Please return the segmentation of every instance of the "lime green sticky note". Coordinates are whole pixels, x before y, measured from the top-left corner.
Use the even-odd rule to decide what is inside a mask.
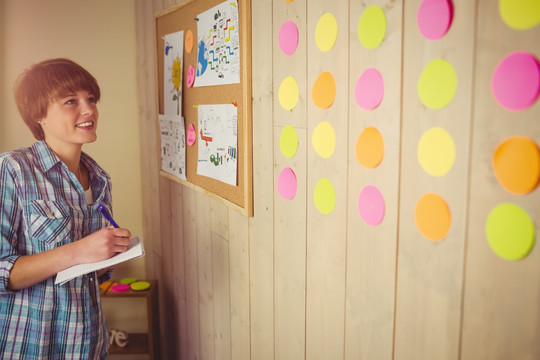
[[[376,5],[372,5],[365,10],[359,20],[357,28],[358,37],[363,46],[369,49],[374,49],[381,44],[385,36],[387,24],[385,14],[382,8]]]
[[[292,110],[297,104],[299,97],[299,90],[298,85],[296,81],[292,76],[289,76],[283,80],[280,86],[278,96],[280,105],[286,110]]]
[[[130,286],[132,290],[137,291],[142,291],[147,289],[150,287],[150,283],[146,281],[139,281],[132,283]]]
[[[333,153],[335,149],[336,143],[336,139],[335,132],[331,124],[325,121],[323,121],[317,125],[312,134],[312,144],[317,154],[323,158],[329,158]]]
[[[293,126],[287,124],[283,129],[281,133],[280,140],[280,148],[283,155],[288,158],[292,158],[296,154],[298,147],[298,138],[297,133]]]
[[[504,203],[495,207],[489,214],[486,223],[486,235],[489,245],[496,254],[502,258],[508,260],[518,260],[524,258],[531,250],[534,244],[535,236],[535,227],[533,222],[529,215],[523,208],[511,203]]]
[[[332,212],[335,206],[336,198],[335,191],[333,186],[331,182],[325,178],[321,178],[317,183],[314,190],[314,201],[315,205],[319,212],[323,214],[328,214]]]
[[[438,127],[434,127],[425,132],[420,139],[417,149],[417,154],[419,162],[423,169],[429,174],[436,177],[446,175],[451,169],[455,161],[456,153],[455,145],[452,137],[445,129]]]
[[[426,66],[419,78],[417,88],[418,94],[423,104],[432,109],[440,109],[446,106],[452,101],[457,89],[457,75],[452,65],[445,60],[439,59],[435,59]]]
[[[320,17],[316,27],[315,36],[315,40],[318,47],[320,51],[326,52],[332,49],[337,39],[338,30],[337,21],[335,17],[330,13],[325,13]]]
[[[530,29],[536,26],[540,23],[540,0],[499,0],[499,12],[502,19],[509,27],[518,30],[525,30]]]
[[[135,277],[127,277],[129,278],[124,278],[119,281],[120,284],[130,284],[135,282],[139,279]]]

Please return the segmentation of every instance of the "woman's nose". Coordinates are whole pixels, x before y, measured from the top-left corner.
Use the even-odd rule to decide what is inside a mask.
[[[81,114],[87,116],[94,114],[95,110],[95,106],[94,104],[90,102],[85,100],[86,101],[81,101]]]

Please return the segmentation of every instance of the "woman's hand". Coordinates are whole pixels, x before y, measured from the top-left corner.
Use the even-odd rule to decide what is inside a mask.
[[[131,234],[128,229],[108,227],[107,228],[103,228],[84,238],[74,243],[78,245],[77,256],[79,260],[78,263],[86,263],[105,260],[110,258],[118,253],[127,251],[130,241]]]

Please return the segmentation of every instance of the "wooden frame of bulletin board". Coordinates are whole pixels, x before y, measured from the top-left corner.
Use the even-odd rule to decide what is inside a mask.
[[[169,34],[184,30],[184,40],[189,29],[193,34],[193,50],[188,54],[183,43],[183,64],[182,85],[183,89],[182,104],[182,112],[184,117],[186,134],[190,124],[193,124],[198,135],[198,105],[236,104],[237,109],[238,123],[237,134],[237,185],[233,186],[217,180],[197,174],[199,135],[193,146],[186,146],[186,174],[187,182],[164,171],[160,171],[161,175],[175,181],[204,193],[220,201],[247,216],[253,216],[252,181],[252,125],[251,102],[251,0],[238,0],[238,14],[240,53],[240,83],[226,85],[195,87],[188,88],[186,84],[188,69],[190,65],[197,69],[197,16],[202,13],[224,2],[223,0],[187,0],[180,4],[155,15],[156,62],[157,66],[158,96],[159,113],[164,114],[164,75],[163,71],[164,45],[163,36]]]

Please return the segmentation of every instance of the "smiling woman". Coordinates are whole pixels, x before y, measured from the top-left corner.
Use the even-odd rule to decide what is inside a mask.
[[[74,265],[104,260],[127,250],[131,234],[127,229],[107,227],[107,223],[98,210],[99,205],[112,209],[110,176],[88,155],[82,152],[82,146],[97,140],[96,128],[99,115],[97,104],[100,97],[100,89],[94,77],[77,63],[67,59],[60,58],[41,61],[22,73],[15,86],[15,99],[22,118],[38,141],[30,147],[0,154],[0,293],[0,333],[9,335],[0,337],[0,354],[8,354],[16,358],[51,358],[55,356],[77,359],[105,359],[108,351],[108,333],[99,298],[99,284],[111,277],[110,269],[90,273],[74,279],[64,286],[55,286],[54,281],[57,273]],[[25,336],[30,332],[39,334],[37,338]]]

